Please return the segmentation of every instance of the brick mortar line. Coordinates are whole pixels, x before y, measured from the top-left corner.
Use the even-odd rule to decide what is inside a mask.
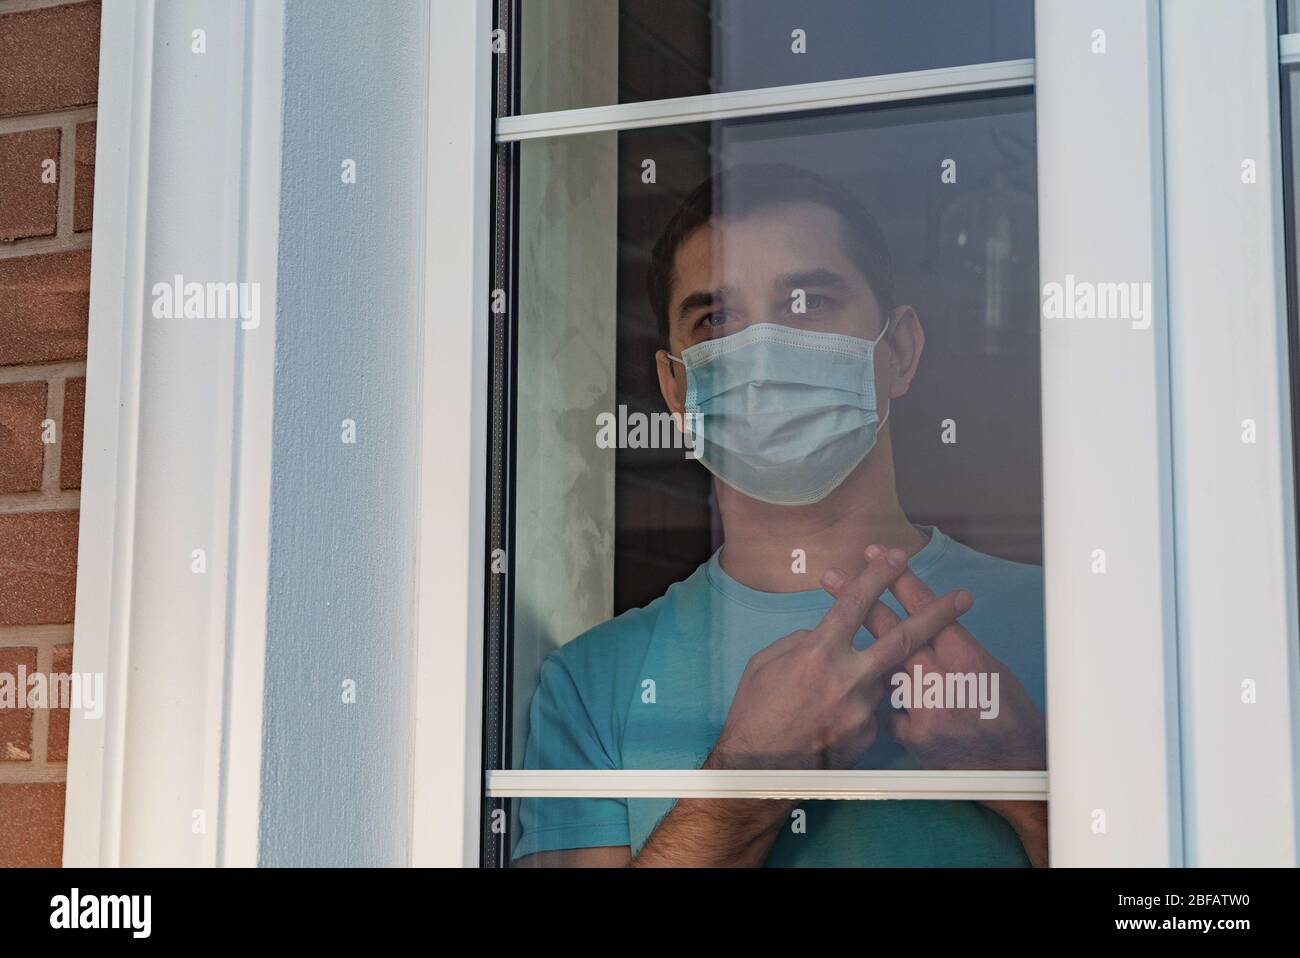
[[[66,380],[61,377],[53,377],[47,380],[46,401],[46,419],[53,422],[55,442],[51,443],[42,442],[43,452],[42,491],[50,495],[60,492],[62,451],[64,439],[64,394]]]
[[[51,648],[59,645],[72,644],[75,626],[71,623],[53,624],[0,626],[0,648],[42,647],[47,646]]]
[[[67,124],[75,124],[97,120],[97,103],[87,105],[37,113],[0,116],[0,135],[37,130],[60,128]]]
[[[91,247],[91,229],[70,236],[36,237],[19,240],[11,243],[0,244],[0,259],[14,258],[72,251],[88,251]]]
[[[62,490],[53,494],[44,492],[20,493],[0,494],[0,515],[38,513],[58,511],[79,511],[80,490]]]
[[[51,381],[57,378],[65,380],[85,377],[87,364],[85,360],[73,360],[21,365],[0,366],[0,385],[38,381]]]
[[[13,13],[20,13],[60,6],[68,6],[86,2],[86,0],[0,0],[0,16]]]
[[[32,709],[32,721],[30,735],[31,754],[33,763],[38,761],[43,765],[48,762],[49,727],[51,708]],[[53,646],[37,646],[36,663],[37,671],[49,675],[53,673]]]
[[[37,130],[59,129],[59,156],[57,170],[56,230],[54,236],[29,237],[0,245],[0,259],[85,248],[89,248],[90,229],[79,234],[75,230],[76,169],[76,129],[79,124],[97,119],[97,105],[15,117],[0,118],[0,135]]]
[[[76,122],[65,120],[60,128],[60,150],[56,226],[56,237],[65,238],[74,235],[74,216],[76,167],[75,162],[76,134]]]
[[[16,762],[0,761],[0,785],[23,784],[54,784],[66,782],[67,766],[64,762],[51,763],[30,761],[26,762]]]

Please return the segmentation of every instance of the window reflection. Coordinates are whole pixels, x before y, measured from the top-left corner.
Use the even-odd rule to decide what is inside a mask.
[[[799,0],[584,0],[523,0],[521,14],[521,113],[533,113],[756,89],[1033,57],[1033,2],[1027,0]]]
[[[561,769],[1041,769],[1045,766],[1036,224],[1032,98],[1009,96],[534,141],[521,146],[516,524],[513,767]],[[807,817],[819,843],[774,841],[767,864],[1031,864],[1045,850],[1040,806],[942,802],[817,802]],[[625,845],[633,856],[696,833],[673,802],[545,799],[520,803],[515,855]],[[724,845],[728,805],[680,804]],[[775,836],[771,804],[755,806],[744,827]]]

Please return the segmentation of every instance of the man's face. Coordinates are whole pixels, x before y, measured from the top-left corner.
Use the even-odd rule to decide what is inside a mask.
[[[753,324],[772,323],[869,339],[879,337],[886,318],[867,280],[848,255],[841,219],[837,213],[817,203],[797,202],[772,206],[740,218],[717,217],[690,235],[677,250],[669,299],[669,348],[675,356],[694,344],[734,334]],[[925,337],[913,309],[905,306],[897,308],[888,334],[876,352],[877,408],[887,408],[887,404],[907,391],[918,364]],[[670,411],[682,412],[688,377],[661,349],[657,358],[661,392]]]

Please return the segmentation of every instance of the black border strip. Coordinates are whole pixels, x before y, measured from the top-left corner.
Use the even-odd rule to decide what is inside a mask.
[[[1290,78],[1299,67],[1279,65],[1279,99],[1281,123],[1281,153],[1284,237],[1284,260],[1289,371],[1292,445],[1292,472],[1295,477],[1300,467],[1300,397],[1300,305],[1297,301],[1297,241],[1296,179],[1294,130],[1296,118],[1293,112],[1296,106],[1290,91]],[[1277,20],[1279,36],[1289,31],[1287,0],[1278,0]],[[1300,483],[1293,482],[1293,510],[1300,516]],[[1300,592],[1300,565],[1298,565],[1296,588]]]
[[[491,325],[489,394],[490,428],[487,469],[489,486],[486,523],[484,702],[482,737],[483,775],[481,785],[483,800],[480,863],[483,867],[506,867],[510,861],[509,800],[486,798],[486,771],[509,767],[512,736],[512,644],[514,553],[515,459],[514,419],[517,390],[517,316],[515,291],[517,287],[518,144],[492,144],[492,234],[491,263],[492,289],[505,292],[506,308],[500,315],[487,311]],[[516,111],[519,98],[518,76],[519,38],[513,26],[518,23],[518,0],[499,0],[494,13],[494,30],[504,30],[508,51],[496,55],[494,116],[510,115]],[[493,553],[500,548],[506,557],[505,574],[493,572]]]

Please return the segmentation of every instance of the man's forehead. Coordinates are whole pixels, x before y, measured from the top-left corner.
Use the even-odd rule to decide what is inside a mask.
[[[774,204],[740,216],[716,215],[688,236],[677,250],[674,272],[679,286],[735,274],[737,279],[757,273],[800,272],[829,269],[851,280],[857,275],[845,246],[842,222],[836,212],[820,204],[797,202]]]

